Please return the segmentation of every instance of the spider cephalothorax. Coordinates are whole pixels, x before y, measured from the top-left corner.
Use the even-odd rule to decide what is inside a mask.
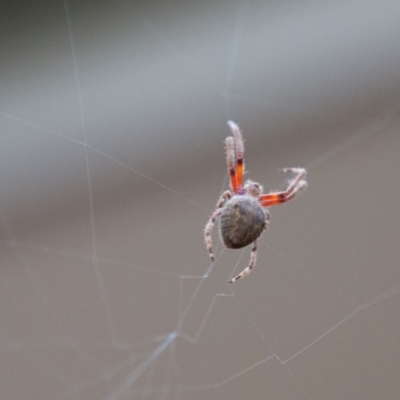
[[[306,178],[306,170],[302,168],[286,168],[282,171],[296,174],[294,179],[290,181],[288,187],[285,191],[262,194],[263,188],[259,183],[248,180],[242,186],[242,181],[244,169],[244,148],[242,136],[239,128],[233,121],[227,121],[234,135],[226,138],[227,158],[227,164],[230,177],[230,184],[232,191],[225,191],[217,203],[217,207],[207,223],[204,231],[206,244],[210,257],[214,262],[211,237],[211,233],[216,220],[220,216],[220,234],[226,247],[236,249],[241,248],[253,243],[249,266],[229,282],[233,282],[249,274],[256,264],[257,248],[257,239],[267,227],[270,219],[270,214],[267,208],[290,200],[299,192],[307,186]]]

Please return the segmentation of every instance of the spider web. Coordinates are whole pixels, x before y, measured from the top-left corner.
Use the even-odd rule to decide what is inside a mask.
[[[0,187],[1,277],[0,394],[6,399],[60,399],[245,399],[398,398],[400,303],[398,183],[400,141],[399,32],[397,2],[291,2],[218,1],[206,5],[195,2],[64,2],[28,2],[3,9],[1,105],[2,138]],[[244,131],[247,176],[262,183],[266,191],[285,187],[280,168],[303,166],[308,170],[309,189],[295,201],[272,209],[271,228],[259,239],[258,265],[248,277],[230,286],[226,282],[248,264],[250,249],[226,251],[214,231],[215,263],[209,263],[202,230],[221,192],[228,187],[223,141],[228,134],[227,119],[235,120]]]

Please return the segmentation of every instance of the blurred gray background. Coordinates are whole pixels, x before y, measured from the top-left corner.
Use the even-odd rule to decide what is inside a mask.
[[[398,399],[400,388],[399,154],[400,150],[400,5],[398,1],[143,1],[43,1],[2,3],[0,15],[0,122],[0,253],[0,397],[6,399],[332,399]],[[262,182],[266,191],[284,189],[288,177],[278,172],[282,167],[307,167],[309,188],[293,202],[273,208],[270,228],[259,241],[258,265],[248,277],[230,286],[226,282],[248,264],[250,250],[224,250],[215,228],[216,263],[210,264],[203,240],[203,229],[222,191],[228,188],[223,141],[229,133],[226,119],[236,121],[244,132],[247,177]]]

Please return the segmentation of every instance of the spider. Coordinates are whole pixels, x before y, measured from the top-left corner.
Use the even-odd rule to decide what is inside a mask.
[[[242,248],[253,242],[249,265],[238,275],[227,283],[232,283],[248,275],[256,265],[257,253],[257,240],[268,226],[270,219],[270,214],[267,208],[271,206],[280,204],[291,200],[298,193],[308,185],[305,179],[307,173],[304,168],[285,168],[282,172],[295,174],[294,178],[290,181],[286,190],[281,192],[274,192],[267,194],[263,194],[263,188],[259,183],[249,180],[242,184],[244,169],[244,146],[241,132],[238,126],[232,121],[227,121],[233,135],[226,138],[226,155],[227,165],[230,177],[230,190],[225,191],[217,202],[217,206],[205,227],[204,233],[206,246],[212,261],[214,261],[211,234],[216,221],[220,216],[220,233],[222,240],[226,247],[234,249]],[[236,154],[236,170],[235,167],[235,152]]]

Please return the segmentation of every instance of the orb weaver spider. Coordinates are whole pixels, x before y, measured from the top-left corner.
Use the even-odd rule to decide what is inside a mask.
[[[226,158],[228,170],[230,177],[230,190],[225,191],[217,202],[216,209],[211,216],[204,229],[205,243],[212,261],[214,261],[211,234],[216,220],[220,217],[220,235],[225,246],[234,249],[239,249],[253,243],[249,265],[238,275],[228,282],[233,283],[249,274],[256,265],[257,255],[257,240],[268,226],[270,219],[269,207],[283,203],[292,199],[307,186],[306,177],[307,171],[303,168],[285,168],[282,172],[295,174],[294,178],[290,181],[286,190],[267,194],[263,194],[263,187],[258,183],[247,179],[243,186],[244,162],[244,147],[242,135],[238,126],[232,121],[227,121],[233,136],[228,136],[225,141],[226,145]]]

